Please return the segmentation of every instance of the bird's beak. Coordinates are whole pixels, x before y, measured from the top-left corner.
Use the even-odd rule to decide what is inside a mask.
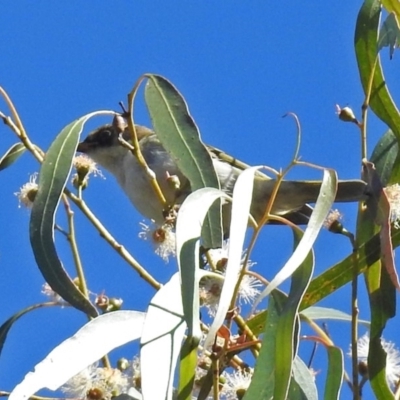
[[[77,151],[83,153],[88,153],[93,146],[86,142],[80,142],[77,147]]]

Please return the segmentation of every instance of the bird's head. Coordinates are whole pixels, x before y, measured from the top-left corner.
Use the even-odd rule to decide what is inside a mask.
[[[126,124],[117,123],[115,117],[113,123],[104,125],[91,132],[83,141],[78,144],[77,151],[86,154],[94,160],[98,164],[111,172],[115,173],[115,167],[117,167],[129,150],[121,144],[120,137],[126,141],[131,143],[131,134]],[[149,129],[139,125],[135,125],[137,136],[139,141],[144,137],[154,133]]]

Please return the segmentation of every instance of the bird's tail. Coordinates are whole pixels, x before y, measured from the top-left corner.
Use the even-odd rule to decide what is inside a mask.
[[[283,181],[280,186],[279,190],[272,207],[272,213],[278,215],[283,215],[301,209],[306,203],[315,203],[319,195],[321,186],[321,181]],[[368,188],[366,182],[359,180],[344,180],[338,182],[337,190],[335,200],[337,202],[356,202],[366,200],[368,196]],[[262,216],[264,212],[276,182],[273,180],[256,180],[253,193],[252,214],[257,220],[257,216]]]

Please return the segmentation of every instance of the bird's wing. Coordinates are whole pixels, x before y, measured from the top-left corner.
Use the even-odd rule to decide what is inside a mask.
[[[240,170],[244,170],[252,166],[250,165],[245,163],[232,156],[229,155],[223,151],[212,146],[208,145],[206,145],[206,147],[210,153],[212,158],[216,158],[221,161],[225,162]],[[258,170],[257,175],[266,179],[271,179],[271,177],[259,171]]]

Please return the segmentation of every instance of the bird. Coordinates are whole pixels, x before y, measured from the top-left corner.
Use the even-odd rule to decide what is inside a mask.
[[[121,119],[114,118],[113,123],[103,125],[93,131],[82,141],[77,145],[77,151],[85,154],[115,177],[118,183],[140,214],[160,225],[164,224],[168,212],[156,195],[150,183],[148,174],[129,148],[121,143],[121,138],[130,143],[131,135],[126,123],[121,126]],[[172,157],[165,149],[152,129],[139,125],[135,125],[136,132],[141,152],[148,166],[152,170],[160,188],[168,204],[178,209],[185,199],[191,192],[190,183],[185,175],[185,171],[181,171]],[[315,203],[318,197],[322,182],[317,180],[312,181],[282,180],[278,192],[271,209],[271,214],[283,217],[298,225],[307,224],[313,208],[308,203]],[[206,146],[211,158],[222,189],[227,195],[232,195],[234,185],[239,175],[248,165],[211,146]],[[268,203],[277,181],[261,173],[257,173],[254,179],[253,194],[250,212],[256,222],[261,220],[264,215]],[[367,183],[359,179],[351,180],[338,180],[335,202],[356,202],[368,200],[368,187]],[[167,179],[172,176],[176,177],[179,184],[179,188],[173,186]],[[229,221],[225,221],[228,216],[224,216],[224,231],[229,225]],[[229,211],[222,214],[229,215]]]

